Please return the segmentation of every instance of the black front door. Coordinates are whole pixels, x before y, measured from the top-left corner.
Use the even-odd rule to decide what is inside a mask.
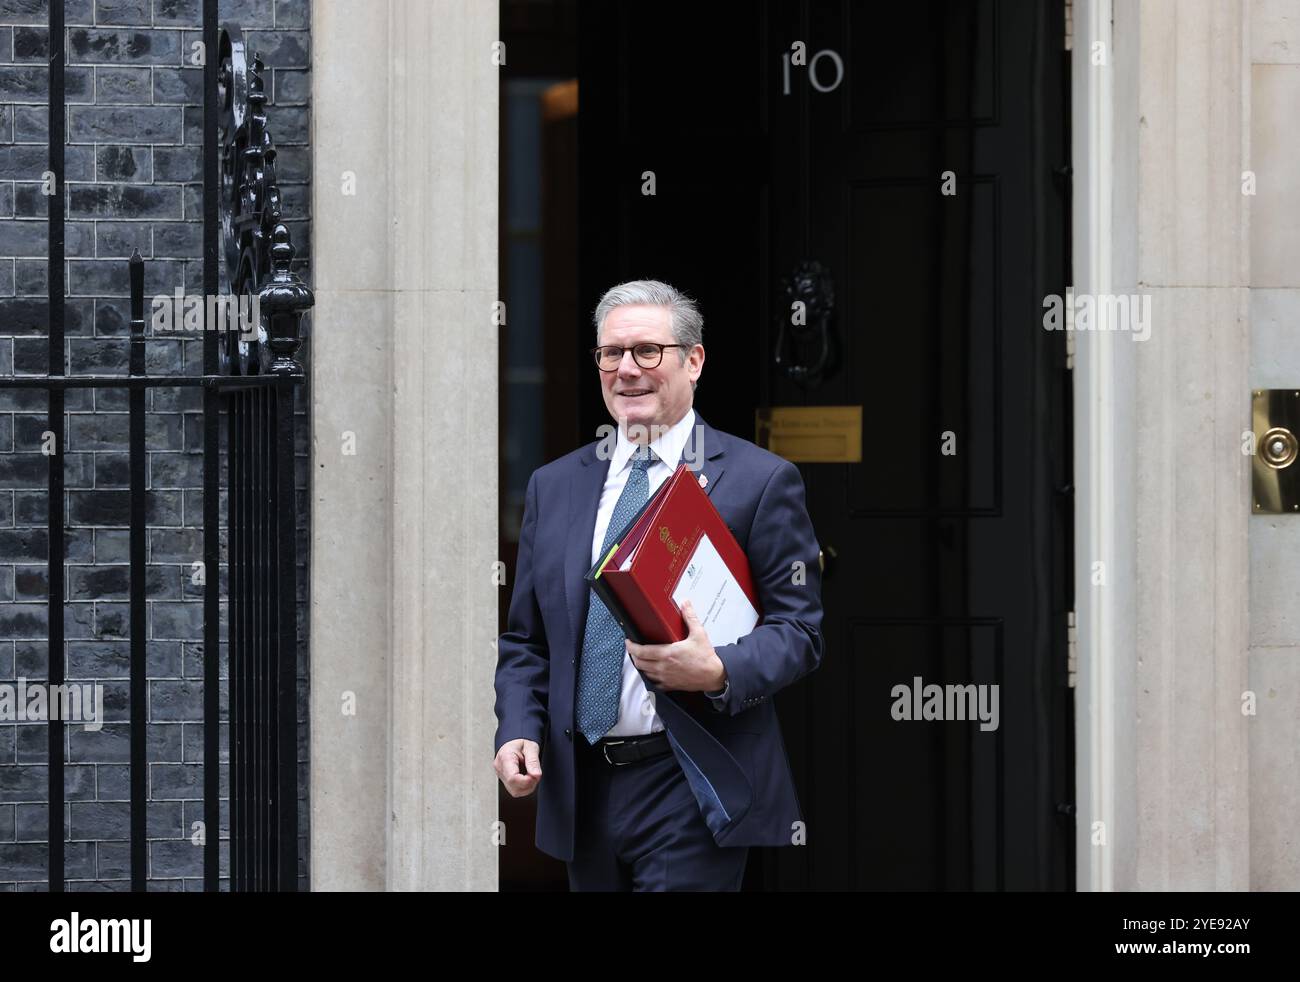
[[[580,293],[588,312],[607,286],[631,278],[663,278],[702,301],[707,359],[695,403],[712,425],[755,440],[755,410],[794,406],[861,406],[861,462],[801,461],[812,519],[828,561],[823,591],[827,653],[821,669],[776,700],[807,823],[807,845],[755,851],[745,883],[749,888],[1060,889],[1074,885],[1072,691],[1067,686],[1065,639],[1069,596],[1069,387],[1062,336],[1041,329],[1043,296],[1066,291],[1068,189],[1067,75],[1059,5],[989,0],[892,4],[790,0],[746,8],[693,3],[583,3],[580,9]],[[905,690],[983,685],[985,720],[897,719]],[[787,282],[818,268],[803,325],[792,324]],[[582,433],[607,421],[596,382],[590,378],[581,403]]]

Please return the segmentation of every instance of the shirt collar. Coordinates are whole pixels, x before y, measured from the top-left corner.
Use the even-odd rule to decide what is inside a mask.
[[[656,459],[666,464],[670,471],[675,471],[696,420],[696,415],[692,406],[679,421],[650,442],[650,447],[654,452]],[[638,445],[628,439],[620,425],[615,448],[611,461],[611,474],[617,474],[627,465]],[[652,426],[651,433],[655,432]]]

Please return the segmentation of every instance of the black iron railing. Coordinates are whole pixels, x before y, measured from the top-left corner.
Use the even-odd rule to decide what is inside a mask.
[[[301,343],[301,316],[313,303],[312,294],[290,270],[294,253],[286,226],[280,223],[280,195],[275,176],[275,149],[266,125],[263,63],[254,55],[250,64],[240,30],[228,25],[220,32],[215,93],[220,118],[220,189],[210,196],[220,203],[224,245],[222,295],[259,298],[260,314],[255,337],[229,332],[218,352],[222,380],[271,380],[271,385],[213,388],[210,397],[223,399],[228,431],[228,502],[231,869],[232,890],[293,890],[297,882],[297,733],[296,516],[294,492],[294,387],[304,376],[295,356]],[[216,414],[206,418],[215,428]]]
[[[204,453],[203,569],[204,889],[218,890],[220,874],[220,490],[227,489],[230,883],[232,891],[297,889],[296,510],[294,479],[294,390],[305,374],[297,359],[301,318],[314,299],[290,269],[295,253],[281,215],[260,59],[248,58],[240,29],[227,25],[218,32],[216,0],[203,0],[205,59],[203,255],[203,375],[150,376],[145,363],[144,262],[136,251],[129,261],[131,324],[128,376],[69,376],[65,370],[64,293],[64,87],[65,39],[63,3],[50,2],[49,166],[56,191],[49,199],[49,364],[46,376],[0,378],[0,388],[40,388],[49,392],[48,429],[58,436],[49,455],[48,682],[64,684],[64,395],[71,388],[128,389],[130,497],[130,888],[144,891],[147,877],[146,475],[145,390],[154,387],[198,387],[203,391]],[[53,713],[49,722],[49,890],[63,891],[65,855],[64,720]],[[207,320],[213,310],[206,297],[257,297],[260,317],[251,331],[232,331]],[[223,475],[220,432],[224,417],[227,441]]]

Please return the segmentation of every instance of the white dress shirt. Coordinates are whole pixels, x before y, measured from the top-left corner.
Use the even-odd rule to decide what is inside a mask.
[[[640,736],[663,730],[663,726],[640,674],[625,652],[623,661],[619,718],[605,735],[611,737]],[[616,504],[624,489],[631,466],[631,457],[637,445],[628,439],[620,426],[597,511],[591,551],[591,565],[596,564]],[[693,408],[689,408],[681,419],[649,444],[654,458],[647,469],[648,495],[652,497],[656,491],[676,470],[696,419]],[[725,686],[721,693],[711,695],[716,706],[726,691]]]

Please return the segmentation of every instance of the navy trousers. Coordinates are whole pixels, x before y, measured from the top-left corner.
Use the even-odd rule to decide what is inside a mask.
[[[673,753],[626,765],[612,765],[579,734],[575,734],[577,765],[577,800],[575,856],[567,865],[570,887],[574,891],[739,891],[748,855],[748,847],[718,847],[707,827],[683,771]]]

